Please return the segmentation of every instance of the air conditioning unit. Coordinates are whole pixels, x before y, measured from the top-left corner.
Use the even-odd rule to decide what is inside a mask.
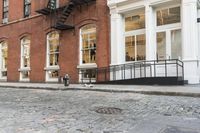
[[[4,18],[2,22],[4,24],[8,23],[8,18]]]

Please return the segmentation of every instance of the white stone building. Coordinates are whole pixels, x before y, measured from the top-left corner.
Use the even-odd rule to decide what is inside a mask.
[[[189,84],[195,84],[200,83],[200,20],[198,23],[198,18],[200,18],[200,0],[108,0],[108,5],[110,9],[111,21],[111,66],[113,65],[124,64],[137,61],[144,60],[153,60],[178,59],[184,62],[184,79],[188,81]]]

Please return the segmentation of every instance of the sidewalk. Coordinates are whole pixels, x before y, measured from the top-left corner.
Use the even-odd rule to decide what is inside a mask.
[[[195,85],[175,86],[160,86],[156,85],[152,86],[140,85],[92,85],[72,84],[70,86],[66,87],[62,84],[40,83],[18,83],[4,82],[0,82],[0,87],[9,88],[29,89],[36,89],[55,90],[60,90],[64,91],[71,90],[78,91],[76,90],[85,91],[97,91],[102,92],[121,93],[136,93],[154,95],[161,95],[180,96],[199,97],[200,97],[200,85]]]

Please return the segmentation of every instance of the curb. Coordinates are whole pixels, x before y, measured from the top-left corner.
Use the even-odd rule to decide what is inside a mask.
[[[24,86],[6,86],[0,85],[0,88],[8,88],[25,89],[39,89],[44,90],[59,91],[57,90],[62,91],[88,91],[95,92],[93,91],[100,92],[117,93],[134,93],[150,95],[155,95],[172,96],[180,96],[191,97],[195,97],[200,98],[200,93],[184,92],[176,92],[164,91],[166,92],[162,91],[150,91],[140,90],[142,91],[138,90],[137,91],[135,90],[120,90],[108,89],[92,88],[79,88],[69,87],[65,88],[61,87],[63,88],[56,87],[58,88],[48,87],[40,87]]]

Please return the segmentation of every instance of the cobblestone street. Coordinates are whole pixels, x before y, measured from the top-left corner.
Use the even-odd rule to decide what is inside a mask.
[[[0,90],[0,133],[200,133],[200,98],[185,97],[163,96],[146,95],[129,93],[113,93],[99,92],[77,91],[60,91],[34,90],[2,88]]]

